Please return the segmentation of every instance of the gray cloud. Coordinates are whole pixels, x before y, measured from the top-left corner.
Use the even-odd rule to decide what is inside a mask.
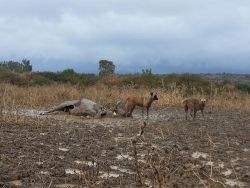
[[[144,1],[134,0],[109,0],[105,1],[89,0],[68,1],[64,0],[44,1],[22,0],[1,0],[0,15],[0,49],[2,61],[11,59],[18,60],[25,58],[31,59],[35,70],[49,70],[54,71],[72,67],[77,71],[97,71],[97,64],[100,59],[108,59],[114,61],[119,72],[129,71],[136,72],[144,68],[150,68],[159,73],[172,72],[250,72],[249,56],[250,52],[250,2],[246,0],[239,1],[229,0],[209,0],[205,2],[194,0],[187,1],[183,0],[172,1],[168,0],[148,0]]]

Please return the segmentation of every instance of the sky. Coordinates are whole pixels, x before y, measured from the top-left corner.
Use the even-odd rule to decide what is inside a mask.
[[[117,73],[132,73],[151,68],[154,73],[181,73],[185,72],[196,73],[219,73],[223,72],[234,73],[250,73],[250,0],[244,0],[138,0],[20,0],[0,0],[0,61],[14,60],[19,61],[25,58],[31,60],[34,71],[61,71],[68,68],[72,68],[77,72],[98,73],[98,62],[103,59],[113,61]]]

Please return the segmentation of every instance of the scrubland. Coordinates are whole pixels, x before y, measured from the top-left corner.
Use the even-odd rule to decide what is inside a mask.
[[[142,75],[112,76],[100,79],[92,78],[85,79],[76,77],[73,84],[66,79],[66,82],[52,81],[47,76],[44,83],[44,75],[16,75],[19,79],[12,81],[12,77],[7,80],[2,78],[0,85],[0,186],[5,187],[11,186],[16,187],[248,187],[250,182],[250,139],[250,95],[238,89],[232,85],[220,84],[191,75],[172,75],[164,77],[155,75]],[[157,91],[159,100],[152,105],[148,121],[142,120],[140,111],[136,109],[134,118],[103,118],[99,119],[82,117],[76,117],[62,113],[46,116],[39,116],[38,112],[52,107],[66,100],[85,98],[91,99],[110,109],[119,100],[124,101],[130,95],[148,96],[150,91]],[[190,117],[186,121],[182,100],[187,97],[206,98],[207,102],[204,112],[204,119],[199,112],[195,121]]]

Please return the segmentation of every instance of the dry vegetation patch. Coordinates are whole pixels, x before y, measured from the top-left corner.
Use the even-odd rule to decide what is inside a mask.
[[[39,86],[21,87],[9,84],[0,84],[0,100],[2,108],[12,108],[21,107],[32,108],[51,107],[64,101],[83,98],[87,98],[109,107],[114,105],[118,100],[125,101],[128,96],[140,96],[147,97],[150,90],[157,91],[160,100],[153,104],[153,107],[157,107],[159,108],[173,106],[180,106],[183,99],[187,97],[185,90],[180,88],[164,89],[160,88],[152,89],[147,88],[131,89],[116,86],[108,87],[105,85],[100,84],[95,86],[83,87],[68,85],[63,85]],[[213,95],[197,94],[194,90],[194,94],[190,96],[198,98],[207,98],[208,111],[215,111],[220,110],[248,112],[250,111],[250,95],[236,91],[231,91],[215,93]]]

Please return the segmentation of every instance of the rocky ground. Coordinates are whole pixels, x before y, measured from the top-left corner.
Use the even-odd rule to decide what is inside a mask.
[[[150,117],[145,127],[140,116],[140,111],[136,111],[133,118],[108,118],[98,119],[75,117],[63,114],[57,114],[46,116],[38,116],[38,111],[27,111],[23,114],[31,116],[30,121],[19,123],[0,123],[0,187],[124,187],[250,187],[250,114],[235,112],[217,112],[205,113],[205,119],[198,113],[196,121],[190,118],[186,121],[183,109],[175,107],[158,110],[150,110]],[[139,135],[143,129],[143,135]]]

